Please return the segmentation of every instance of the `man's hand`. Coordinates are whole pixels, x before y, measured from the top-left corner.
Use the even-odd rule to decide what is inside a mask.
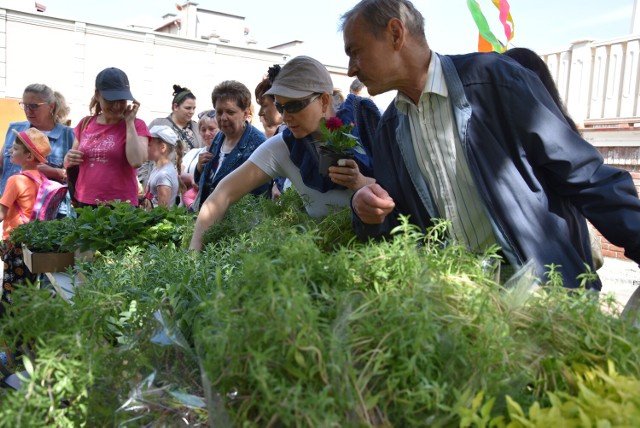
[[[356,215],[366,224],[382,224],[387,215],[391,213],[395,206],[393,199],[389,195],[380,185],[374,183],[363,187],[354,194],[352,201],[352,205]]]

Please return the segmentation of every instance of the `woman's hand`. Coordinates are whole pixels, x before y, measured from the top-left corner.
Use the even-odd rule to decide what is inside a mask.
[[[207,151],[203,151],[205,152],[199,154],[197,166],[196,167],[200,174],[201,173],[202,173],[204,169],[204,166],[213,158],[213,154]]]
[[[274,181],[272,185],[271,192],[271,196],[272,200],[279,200],[281,196],[281,193],[276,182]]]
[[[83,152],[80,151],[76,149],[70,149],[67,153],[64,158],[64,164],[65,168],[76,166],[83,162]]]
[[[135,124],[136,117],[140,104],[137,100],[133,100],[132,104],[126,106],[124,113],[124,118],[126,126],[126,134],[125,155],[130,166],[134,168],[138,168],[143,165],[143,163],[147,161],[147,154],[149,138],[147,137],[138,136]]]
[[[188,189],[194,186],[195,184],[193,174],[189,174],[189,173],[184,172],[179,175],[179,178],[182,183]]]
[[[335,183],[343,186],[355,191],[369,184],[375,183],[375,179],[370,177],[366,177],[360,173],[358,166],[356,161],[351,159],[340,159],[338,162],[339,166],[333,166],[329,168],[329,178]]]
[[[139,111],[140,103],[136,100],[134,100],[131,105],[127,105],[124,112],[124,118],[127,123],[134,123],[134,121],[137,115],[138,109]]]
[[[49,165],[45,163],[41,163],[37,165],[37,170],[48,178],[55,181],[62,183],[66,181],[66,168],[56,168]]]

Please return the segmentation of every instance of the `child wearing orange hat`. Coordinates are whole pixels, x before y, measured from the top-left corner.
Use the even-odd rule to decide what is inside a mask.
[[[2,239],[2,258],[4,262],[4,274],[0,307],[0,317],[5,313],[4,305],[12,303],[10,294],[15,284],[24,283],[26,278],[35,282],[36,276],[32,274],[24,264],[21,248],[12,244],[8,241],[11,231],[21,224],[28,222],[38,194],[39,186],[35,181],[23,174],[17,174],[10,177],[6,184],[5,191],[0,199],[0,221],[4,221]],[[13,131],[17,134],[15,143],[10,151],[11,162],[21,166],[21,171],[30,171],[36,174],[40,174],[37,168],[40,163],[46,163],[46,156],[50,153],[51,149],[48,138],[44,133],[33,127],[21,132]]]

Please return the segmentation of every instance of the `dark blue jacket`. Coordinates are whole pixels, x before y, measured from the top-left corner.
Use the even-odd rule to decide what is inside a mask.
[[[453,107],[457,129],[469,166],[490,218],[498,242],[511,263],[517,267],[532,259],[538,276],[542,279],[550,264],[560,265],[565,287],[576,287],[580,282],[575,278],[585,271],[584,263],[593,268],[585,216],[611,243],[625,248],[625,255],[636,262],[640,262],[640,201],[629,173],[603,164],[601,153],[572,130],[538,78],[509,59],[497,54],[471,54],[459,56],[441,56],[442,65]],[[439,216],[431,197],[431,190],[420,172],[413,150],[407,116],[399,113],[392,102],[382,118],[373,149],[376,181],[391,195],[397,206],[382,225],[366,225],[354,217],[355,232],[362,238],[386,235],[396,225],[398,214],[410,215],[411,222],[424,229],[431,225],[431,219]],[[602,284],[598,281],[590,286],[599,290]]]
[[[214,155],[213,159],[206,164],[201,174],[198,174],[197,169],[194,174],[194,180],[199,183],[199,191],[194,204],[194,209],[199,210],[202,204],[213,191],[220,181],[247,160],[256,148],[266,140],[265,134],[247,122],[246,127],[240,140],[231,152],[225,157],[221,167],[215,176],[210,181],[212,170],[218,159],[225,137],[223,133],[219,132],[212,142],[211,146],[209,151]],[[270,196],[270,182],[253,190],[251,194],[258,195]]]
[[[358,96],[350,93],[338,109],[336,115],[342,119],[343,123],[355,125],[351,133],[358,138],[367,154],[354,153],[357,159],[360,161],[361,173],[366,176],[372,176],[373,162],[371,157],[374,134],[380,119],[380,111],[377,106],[371,99]]]

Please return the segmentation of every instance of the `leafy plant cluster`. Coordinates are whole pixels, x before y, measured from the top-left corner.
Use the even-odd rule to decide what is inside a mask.
[[[72,243],[68,242],[67,238],[75,228],[76,220],[70,216],[60,220],[44,221],[37,220],[20,225],[11,232],[10,239],[12,242],[27,245],[32,251],[41,252],[67,252],[75,250]]]
[[[32,251],[43,252],[61,252],[78,250],[83,251],[91,250],[103,252],[110,251],[121,252],[134,245],[145,247],[153,245],[161,246],[171,243],[179,246],[188,244],[188,241],[183,243],[183,238],[191,233],[196,216],[182,208],[174,208],[170,210],[162,207],[157,207],[150,211],[141,210],[127,203],[117,203],[111,206],[85,207],[76,209],[77,217],[67,217],[63,219],[43,222],[35,221],[21,225],[12,232],[11,238],[13,242],[26,244]]]
[[[0,426],[179,426],[183,425],[258,426],[586,426],[636,426],[640,416],[640,406],[636,393],[640,376],[640,332],[610,309],[601,310],[609,301],[581,289],[569,294],[558,286],[535,289],[526,280],[507,289],[493,282],[485,270],[485,261],[497,255],[491,250],[479,256],[443,242],[443,223],[423,235],[405,221],[388,241],[359,243],[351,233],[348,209],[317,222],[301,212],[299,199],[287,194],[280,204],[248,198],[211,231],[204,253],[188,252],[175,245],[111,252],[94,262],[80,265],[86,280],[76,291],[72,305],[31,288],[17,290],[11,317],[0,328],[3,337],[18,337],[33,345],[36,355],[23,391],[5,394],[0,411]]]

